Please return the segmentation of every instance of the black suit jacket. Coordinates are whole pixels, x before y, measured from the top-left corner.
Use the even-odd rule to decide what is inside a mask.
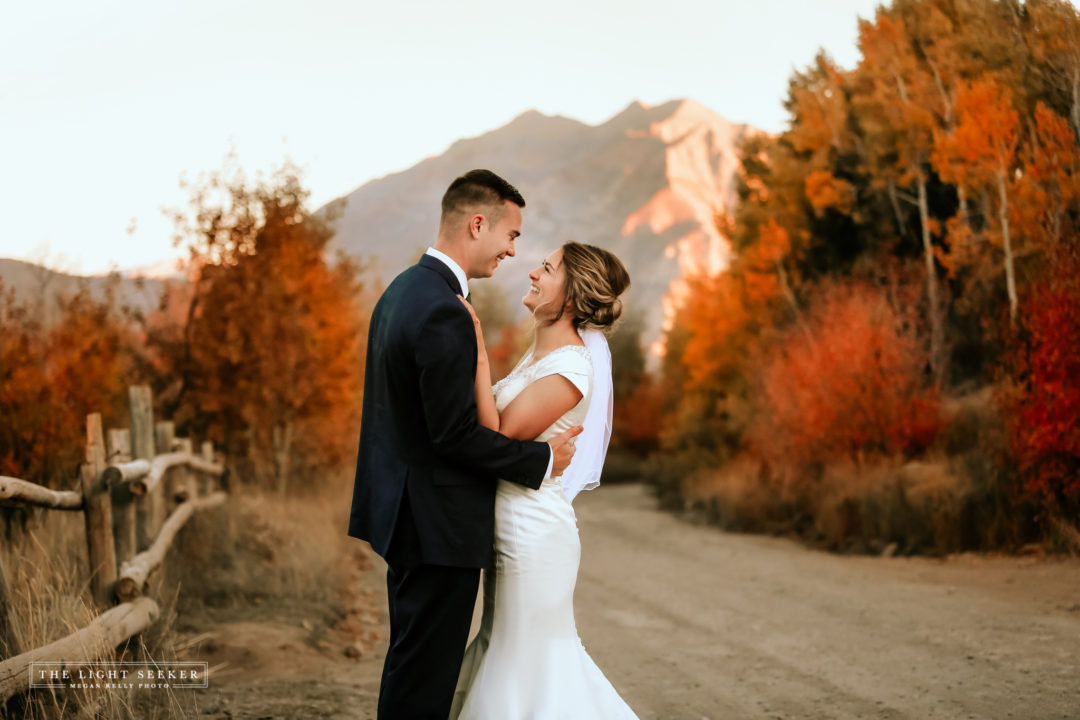
[[[474,394],[477,355],[473,321],[458,297],[458,282],[452,271],[438,259],[424,254],[418,264],[404,271],[390,284],[375,306],[369,327],[362,423],[348,535],[369,541],[376,552],[386,559],[396,534],[417,538],[424,563],[460,567],[484,567],[491,558],[494,532],[494,494],[496,477],[538,489],[551,457],[548,443],[515,441],[479,425]],[[408,493],[408,512],[399,512],[404,493]],[[398,522],[412,522],[415,528],[396,528]]]

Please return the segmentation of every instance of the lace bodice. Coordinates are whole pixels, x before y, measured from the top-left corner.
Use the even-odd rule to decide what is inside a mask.
[[[573,426],[583,423],[589,406],[593,381],[592,360],[589,352],[584,346],[566,345],[552,351],[534,363],[531,349],[512,372],[493,386],[497,411],[501,413],[520,392],[533,382],[550,375],[559,374],[571,381],[582,392],[582,399],[535,439],[539,441],[545,441]]]

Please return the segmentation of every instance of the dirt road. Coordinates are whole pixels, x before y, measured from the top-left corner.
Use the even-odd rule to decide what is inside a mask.
[[[640,486],[608,486],[575,501],[584,550],[575,605],[583,643],[638,714],[643,718],[787,718],[1015,718],[1019,719],[1080,718],[1080,561],[962,556],[946,560],[839,556],[811,550],[785,540],[733,534],[691,525],[659,512]]]
[[[576,502],[584,552],[575,601],[579,629],[586,648],[642,719],[783,719],[1015,718],[1019,720],[1080,718],[1080,560],[962,556],[942,560],[840,556],[812,550],[786,540],[725,533],[658,512],[645,487],[623,485],[583,494]],[[341,645],[356,633],[309,631],[297,622],[213,628],[217,647],[207,660],[229,667],[212,680],[198,713],[204,717],[373,718],[386,636],[384,565],[368,553],[359,553],[356,580],[360,614],[368,639],[358,658],[344,657]]]

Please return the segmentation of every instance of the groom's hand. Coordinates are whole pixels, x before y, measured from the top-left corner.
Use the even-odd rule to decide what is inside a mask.
[[[571,461],[575,452],[574,438],[583,431],[583,427],[579,425],[571,428],[548,441],[553,453],[553,462],[551,478],[560,477]]]

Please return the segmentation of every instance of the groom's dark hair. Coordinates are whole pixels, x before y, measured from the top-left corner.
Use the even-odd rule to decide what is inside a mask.
[[[495,223],[501,215],[503,202],[510,201],[521,207],[525,207],[525,200],[517,189],[503,178],[488,169],[474,169],[455,179],[447,189],[442,199],[442,212],[441,223],[445,223],[448,218],[479,205],[493,206],[495,209],[489,220]]]

